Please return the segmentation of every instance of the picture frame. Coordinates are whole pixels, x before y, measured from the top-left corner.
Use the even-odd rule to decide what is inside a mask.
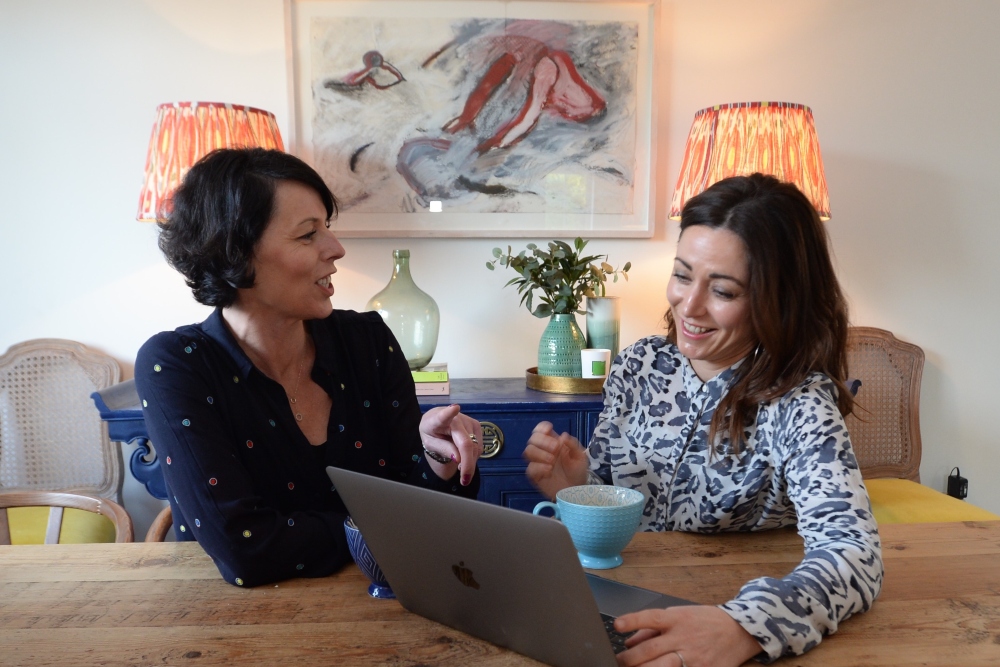
[[[651,237],[654,231],[655,183],[655,108],[653,85],[657,1],[552,2],[483,0],[285,0],[286,40],[291,118],[289,150],[317,169],[342,205],[334,228],[342,237]]]

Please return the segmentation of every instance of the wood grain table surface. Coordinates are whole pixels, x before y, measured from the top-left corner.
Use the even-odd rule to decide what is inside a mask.
[[[0,547],[0,665],[273,665],[516,666],[541,664],[402,610],[397,602],[369,598],[365,578],[353,565],[328,578],[295,580],[246,590],[223,582],[213,563],[195,542]],[[881,527],[886,574],[882,592],[871,611],[846,621],[838,632],[805,656],[782,659],[776,665],[834,667],[916,665],[956,667],[1000,665],[1000,525],[1000,521],[939,524],[900,524]],[[624,553],[625,565],[600,575],[708,604],[725,602],[751,577],[784,575],[801,560],[802,542],[793,530],[707,536],[678,533],[639,533]]]

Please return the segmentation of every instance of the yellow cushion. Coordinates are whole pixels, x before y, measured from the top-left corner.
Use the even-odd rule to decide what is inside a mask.
[[[65,508],[59,543],[80,543],[115,542],[114,524],[105,516],[91,512],[74,508]],[[44,544],[50,507],[15,507],[8,509],[8,518],[11,541],[11,545],[28,544]]]
[[[879,524],[902,523],[921,523],[1000,520],[1000,516],[910,480],[890,478],[864,480],[871,500],[874,516]]]

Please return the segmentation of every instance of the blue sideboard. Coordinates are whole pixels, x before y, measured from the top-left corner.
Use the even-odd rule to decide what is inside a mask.
[[[433,407],[458,403],[464,412],[483,423],[485,454],[480,460],[481,485],[479,499],[487,502],[528,511],[542,498],[524,475],[526,464],[520,455],[533,429],[539,421],[550,421],[558,432],[567,432],[585,442],[593,431],[602,406],[601,395],[565,395],[540,392],[526,388],[524,378],[452,379],[450,396],[419,396],[420,407],[425,411]],[[151,450],[133,379],[91,394],[103,420],[107,422],[110,439],[122,442],[136,441],[138,445],[129,462],[131,473],[155,498],[166,499],[166,492],[159,461]]]
[[[603,404],[601,395],[566,395],[541,392],[526,388],[524,378],[498,379],[452,379],[450,396],[419,396],[422,409],[455,403],[461,405],[463,412],[483,423],[485,453],[479,464],[481,477],[480,500],[530,512],[536,503],[544,499],[524,475],[526,464],[522,457],[522,452],[533,429],[541,421],[550,421],[558,432],[567,432],[585,443],[593,431]]]

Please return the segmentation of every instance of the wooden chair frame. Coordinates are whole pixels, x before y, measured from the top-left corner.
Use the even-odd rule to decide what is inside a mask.
[[[847,333],[848,377],[862,381],[856,400],[854,412],[846,418],[856,456],[865,478],[893,477],[919,482],[919,469],[921,457],[921,441],[919,415],[920,389],[925,356],[921,347],[898,340],[890,331],[869,327],[851,327]]]
[[[64,508],[74,508],[100,514],[110,519],[115,527],[116,542],[120,543],[133,542],[134,536],[133,524],[130,516],[122,506],[108,499],[88,495],[57,492],[37,491],[0,492],[0,545],[7,545],[11,544],[7,508],[16,507],[51,507],[46,531],[45,544],[57,544],[62,526]]]
[[[0,418],[9,420],[0,434],[0,491],[55,491],[84,494],[111,499],[120,504],[125,471],[120,444],[109,439],[107,426],[93,410],[88,401],[91,392],[115,385],[121,379],[121,368],[114,358],[75,341],[60,339],[35,339],[13,345],[0,356],[0,396],[6,396],[0,407],[11,412]],[[44,399],[55,400],[49,392],[53,386],[73,388],[70,405],[56,406],[47,405]],[[86,434],[79,439],[46,441],[63,429]],[[32,465],[24,466],[24,454],[12,454],[11,444],[30,449]],[[43,426],[50,432],[24,439],[15,435],[21,430],[28,434]],[[72,369],[73,382],[56,374],[52,367]],[[11,442],[5,440],[7,429],[13,429],[15,434]]]
[[[167,505],[156,517],[147,532],[145,538],[144,542],[163,542],[173,523],[171,506]]]

